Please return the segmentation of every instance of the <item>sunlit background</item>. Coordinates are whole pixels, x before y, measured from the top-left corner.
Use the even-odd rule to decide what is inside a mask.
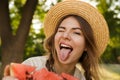
[[[105,78],[100,80],[120,80],[120,0],[82,0],[80,1],[84,1],[90,4],[99,10],[103,15],[107,21],[109,27],[110,33],[110,41],[108,46],[105,52],[102,56],[101,58],[103,61],[103,63],[101,64],[103,67],[103,73],[101,69],[101,71],[104,76],[101,77]],[[56,4],[56,3],[61,0],[39,0],[39,2],[36,9],[35,13],[32,20],[32,23],[28,37],[25,47],[23,60],[27,59],[27,58],[35,56],[39,56],[44,55],[45,52],[43,46],[45,36],[44,35],[43,27],[44,18],[47,12],[50,8],[51,6]],[[11,21],[10,23],[12,27],[11,29],[13,33],[13,36],[16,35],[16,32],[18,28],[19,22],[21,18],[21,13],[22,13],[21,9],[24,5],[27,0],[8,0],[9,2],[9,6],[10,12],[9,10],[9,15],[11,19]],[[0,35],[0,50],[1,51],[2,41]],[[1,69],[2,62],[1,58],[0,59],[0,67]],[[1,52],[0,52],[0,58],[1,56],[2,58]],[[3,8],[2,10],[4,10]],[[12,46],[11,44],[10,46]],[[104,3],[105,2],[107,3]],[[9,56],[9,53],[8,54]]]
[[[33,28],[34,28],[36,33],[39,33],[41,27],[43,27],[42,23],[38,20],[40,19],[33,19],[32,24],[33,22]],[[42,7],[46,10],[49,10],[52,3],[55,4],[57,3],[57,0],[47,0],[45,4],[46,5]],[[95,7],[97,6],[95,5],[99,4],[93,0],[80,0],[86,2],[90,4]],[[115,6],[118,5],[120,5],[120,0],[118,0],[118,1],[114,3],[112,7],[109,9],[114,10],[115,10]],[[116,11],[116,13],[119,13],[117,17],[119,17],[120,19],[120,15],[119,11]],[[38,0],[41,1],[43,0]],[[106,0],[108,1],[110,0]],[[13,5],[12,4],[12,6],[13,6]]]

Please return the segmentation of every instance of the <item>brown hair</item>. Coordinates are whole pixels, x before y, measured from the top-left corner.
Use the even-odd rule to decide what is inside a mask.
[[[58,26],[59,26],[62,21],[66,18],[70,16],[73,16],[79,23],[82,29],[82,31],[85,37],[86,47],[87,47],[87,51],[84,51],[80,59],[79,60],[79,64],[80,62],[85,72],[84,74],[86,78],[86,80],[91,80],[96,79],[94,80],[99,80],[98,73],[98,63],[99,57],[97,53],[97,49],[93,34],[93,32],[89,24],[86,20],[79,16],[75,15],[68,15],[66,16],[60,20],[60,21],[57,26]],[[57,28],[59,27],[56,27],[55,31],[47,40],[46,38],[45,47],[47,49],[50,54],[48,61],[47,59],[46,67],[47,67],[49,71],[53,71],[52,67],[54,63],[54,57],[56,57],[56,53],[54,45],[54,38],[57,31]]]

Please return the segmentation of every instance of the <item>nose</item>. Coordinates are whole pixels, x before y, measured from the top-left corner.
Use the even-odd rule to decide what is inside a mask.
[[[70,40],[70,33],[65,32],[63,35],[62,35],[64,39],[66,39]]]

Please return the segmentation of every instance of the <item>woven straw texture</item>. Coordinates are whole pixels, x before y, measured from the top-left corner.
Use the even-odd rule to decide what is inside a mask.
[[[67,15],[73,14],[76,15],[83,17],[91,26],[92,27],[95,39],[98,49],[98,54],[101,55],[104,51],[108,43],[109,37],[109,32],[108,27],[104,18],[98,11],[98,10],[89,4],[81,1],[73,0],[69,0],[71,1],[66,1],[60,2],[56,5],[51,8],[48,12],[45,19],[44,26],[44,30],[46,37],[46,38],[50,37],[53,33],[55,29],[55,28],[60,20],[62,18]]]

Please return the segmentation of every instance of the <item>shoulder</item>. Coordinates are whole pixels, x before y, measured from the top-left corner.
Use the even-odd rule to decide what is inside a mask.
[[[81,80],[86,80],[84,74],[84,70],[79,62],[78,64],[77,62],[75,71],[74,76]]]
[[[48,56],[36,56],[38,57],[33,57],[29,58],[22,63],[23,64],[34,66],[38,69],[45,68],[45,65],[48,58]]]

